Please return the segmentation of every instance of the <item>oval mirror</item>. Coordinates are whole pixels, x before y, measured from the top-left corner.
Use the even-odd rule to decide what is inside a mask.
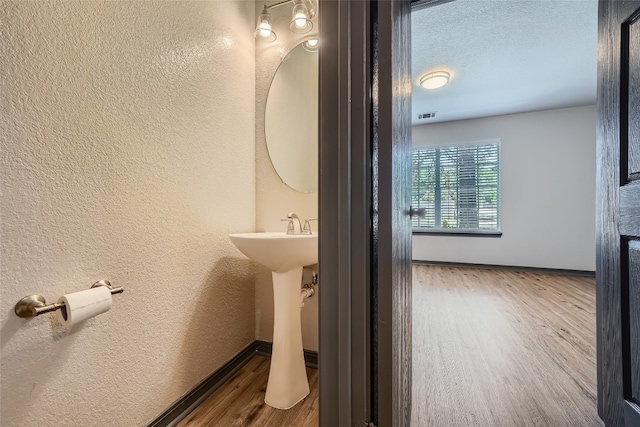
[[[284,183],[298,191],[308,193],[317,191],[318,185],[318,53],[306,41],[293,48],[289,54],[284,57],[273,78],[267,98],[265,117],[265,138],[270,159],[276,171]]]

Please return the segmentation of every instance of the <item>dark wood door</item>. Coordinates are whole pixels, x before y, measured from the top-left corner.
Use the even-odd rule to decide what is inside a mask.
[[[600,1],[599,16],[598,106],[597,238],[598,411],[606,426],[640,427],[640,1]]]
[[[411,93],[410,0],[377,0],[372,15],[373,36],[372,40],[373,158],[372,166],[373,252],[375,260],[372,266],[373,310],[373,421],[377,427],[406,427],[410,426],[411,400],[411,265],[412,255],[411,240],[412,236],[410,211],[411,175]]]

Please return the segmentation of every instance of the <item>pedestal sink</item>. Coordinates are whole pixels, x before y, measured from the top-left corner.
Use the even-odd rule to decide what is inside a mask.
[[[294,406],[309,394],[302,343],[300,310],[302,267],[318,263],[318,234],[304,235],[289,235],[283,232],[264,232],[262,233],[242,233],[229,235],[232,242],[246,256],[271,270],[273,282],[274,302],[274,317],[273,348],[268,382],[265,397],[265,404],[278,409],[288,409]]]

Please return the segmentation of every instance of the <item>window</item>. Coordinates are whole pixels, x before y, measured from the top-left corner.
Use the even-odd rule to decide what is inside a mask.
[[[412,207],[426,209],[426,217],[413,217],[412,222],[415,232],[487,233],[492,234],[500,232],[500,140],[493,140],[474,144],[467,144],[454,146],[422,148],[413,152],[412,157]]]

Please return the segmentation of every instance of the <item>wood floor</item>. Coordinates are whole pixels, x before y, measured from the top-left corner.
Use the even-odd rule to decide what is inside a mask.
[[[228,381],[177,425],[181,427],[218,426],[222,427],[243,426],[275,426],[279,427],[298,426],[318,426],[318,377],[316,369],[307,368],[307,375],[310,387],[310,394],[300,403],[290,410],[280,410],[269,407],[264,402],[264,397],[269,371],[270,359],[260,356],[255,356],[248,364],[244,366]]]
[[[579,427],[600,426],[596,408],[595,280],[591,278],[491,270],[426,266],[415,265],[413,269],[413,331],[412,426],[465,426],[517,427],[522,426]]]
[[[412,427],[526,427],[530,426],[579,427],[601,426],[596,411],[595,280],[591,278],[494,270],[413,265],[413,378]],[[318,425],[318,379],[316,369],[307,369],[312,393],[302,403],[287,412],[265,406],[263,399],[268,375],[269,359],[257,356],[181,422],[178,426],[257,426],[302,427]]]

